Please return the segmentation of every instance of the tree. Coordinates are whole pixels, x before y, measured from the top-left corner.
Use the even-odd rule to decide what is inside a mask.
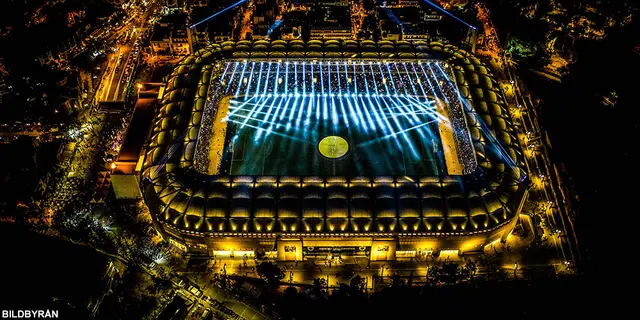
[[[297,289],[295,287],[291,286],[290,286],[286,288],[284,292],[285,298],[287,298],[291,299],[296,297],[298,293]]]
[[[156,293],[164,292],[167,291],[172,288],[172,284],[170,280],[169,279],[157,277],[158,278],[153,278],[153,289],[154,289]]]
[[[318,297],[323,297],[324,295],[323,288],[326,287],[327,283],[325,278],[315,278],[313,282],[313,290],[314,294]]]
[[[399,274],[395,273],[394,273],[391,278],[392,282],[391,286],[392,288],[396,288],[403,285],[404,283],[404,281]]]
[[[357,275],[353,277],[350,282],[350,287],[355,290],[359,292],[363,292],[365,288],[365,279],[359,275]]]
[[[459,265],[456,263],[451,262],[449,263],[444,263],[441,270],[440,276],[440,280],[448,284],[453,284],[457,282],[459,278],[460,273],[459,272]]]
[[[349,286],[343,283],[339,283],[338,285],[338,289],[333,290],[332,296],[331,294],[332,299],[340,299],[347,300],[351,297],[353,293],[353,289]]]
[[[266,254],[264,249],[263,248],[259,248],[254,251],[254,256],[258,259],[262,259],[265,255]]]
[[[259,276],[272,286],[278,285],[280,280],[282,280],[285,276],[284,270],[283,270],[277,265],[273,263],[269,262],[262,262],[257,266],[256,270]]]
[[[526,65],[531,68],[538,69],[543,67],[549,64],[551,59],[551,55],[542,47],[538,46],[534,54],[528,59],[525,62]]]
[[[125,274],[115,289],[113,294],[107,296],[103,302],[104,306],[99,309],[98,319],[122,319],[125,314],[127,318],[143,319],[148,317],[157,303],[157,298],[149,294],[154,284],[150,276],[145,273],[138,267],[132,266]]]
[[[514,59],[521,60],[532,58],[535,54],[537,50],[535,43],[523,40],[516,36],[512,36],[509,40],[507,46],[507,52],[509,52]]]

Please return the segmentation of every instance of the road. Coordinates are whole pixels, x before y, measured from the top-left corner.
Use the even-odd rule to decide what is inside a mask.
[[[208,287],[204,289],[204,294],[222,303],[222,305],[228,308],[238,315],[244,319],[253,320],[263,320],[268,318],[253,307],[245,303],[238,300],[231,296],[222,289],[214,285]],[[212,305],[212,309],[216,307]]]
[[[488,38],[492,39],[484,51],[477,49],[484,55],[497,60],[497,67],[505,72],[507,81],[505,93],[510,107],[508,111],[514,120],[519,141],[525,156],[525,165],[531,181],[529,201],[535,208],[526,214],[534,215],[540,214],[544,219],[543,224],[544,236],[555,248],[558,258],[557,263],[563,265],[574,265],[580,258],[577,246],[577,240],[567,207],[569,201],[563,191],[562,182],[557,169],[550,161],[547,143],[543,140],[548,136],[539,125],[537,111],[531,97],[515,74],[498,39],[496,31],[490,18],[488,11],[484,6],[478,5],[478,19],[483,22]]]
[[[512,110],[512,116],[521,127],[519,137],[521,145],[525,154],[525,161],[531,181],[530,195],[532,200],[536,202],[536,211],[546,218],[544,227],[547,239],[553,243],[557,250],[559,259],[564,263],[574,264],[579,258],[577,247],[577,241],[571,220],[568,215],[567,206],[568,200],[562,189],[562,182],[557,169],[550,161],[547,145],[543,139],[547,135],[539,125],[537,111],[530,95],[520,88],[522,85],[513,72],[505,56],[504,60],[507,65],[505,70],[513,87],[512,95],[515,105]]]
[[[181,283],[179,278],[172,274],[172,282],[177,290],[176,293],[186,299],[191,304],[188,315],[201,314],[206,309],[214,310],[218,312],[226,315],[225,318],[232,318],[234,314],[239,316],[239,319],[256,320],[265,320],[270,318],[263,314],[254,307],[237,299],[218,286],[209,281],[205,284],[190,283],[175,285]],[[192,290],[194,286],[202,289]],[[153,273],[150,269],[149,272]]]
[[[129,29],[134,27],[138,30],[125,46],[121,57],[119,51],[108,57],[108,63],[97,90],[92,97],[91,108],[82,109],[78,115],[74,127],[80,127],[78,134],[82,137],[77,137],[78,141],[74,153],[63,177],[55,185],[45,204],[45,212],[48,219],[76,198],[85,196],[91,190],[85,190],[85,183],[90,178],[91,170],[95,161],[100,161],[98,151],[103,143],[107,140],[103,131],[105,117],[95,107],[98,102],[109,101],[124,101],[124,92],[126,85],[122,85],[124,74],[124,65],[130,55],[130,49],[143,32],[143,28],[156,7],[157,2],[153,2],[146,8],[144,13],[139,18],[131,20],[128,25],[115,32],[111,37],[117,38]],[[132,70],[128,76],[133,76]]]
[[[355,275],[359,275],[365,279],[366,286],[369,290],[373,289],[374,283],[373,278],[382,276],[387,277],[397,274],[403,277],[408,277],[413,273],[414,283],[425,281],[425,277],[429,267],[441,266],[448,257],[450,261],[463,265],[465,262],[464,258],[456,256],[441,256],[437,258],[403,259],[395,261],[369,261],[367,257],[349,257],[344,260],[333,260],[330,266],[329,261],[321,258],[315,259],[309,259],[297,262],[282,262],[277,264],[285,270],[285,277],[281,282],[294,284],[311,285],[316,278],[326,279],[329,286],[336,289],[340,284],[348,284]],[[200,287],[205,289],[205,294],[215,294],[207,291],[210,287],[217,288],[209,283],[216,273],[223,274],[222,270],[226,268],[227,274],[231,276],[241,276],[259,278],[255,270],[255,263],[253,259],[248,259],[246,267],[242,258],[232,258],[226,257],[209,263],[209,270],[203,278],[197,277]]]
[[[130,57],[131,49],[131,44],[123,45],[119,50],[119,54],[115,61],[115,68],[111,69],[111,73],[107,79],[107,83],[103,92],[102,102],[111,101],[124,101],[124,90],[127,85],[122,83],[127,65]]]
[[[140,38],[147,30],[148,21],[157,6],[157,2],[152,2],[146,9],[144,13],[132,20],[129,24],[118,31],[112,36],[118,37],[127,32],[131,32],[131,35],[126,43],[108,56],[108,64],[99,89],[96,95],[99,102],[112,102],[116,101],[120,102],[124,101],[125,97],[126,89],[133,75],[133,66],[139,57],[140,52],[134,50]]]

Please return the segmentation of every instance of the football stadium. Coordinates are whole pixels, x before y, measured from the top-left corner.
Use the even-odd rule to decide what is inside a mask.
[[[479,251],[487,244],[505,239],[514,227],[527,196],[528,181],[507,103],[491,71],[476,57],[452,45],[419,41],[275,41],[244,41],[213,44],[180,61],[169,78],[157,110],[143,168],[141,184],[159,234],[187,252],[206,255],[267,254],[282,260],[299,260],[330,255],[364,256],[372,260],[391,260],[427,252],[454,251],[460,253]]]

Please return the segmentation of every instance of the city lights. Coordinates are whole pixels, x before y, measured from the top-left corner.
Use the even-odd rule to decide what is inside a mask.
[[[0,223],[17,242],[8,242],[8,275],[20,280],[5,290],[26,301],[52,302],[75,318],[297,319],[342,317],[408,319],[453,312],[458,318],[486,314],[495,295],[480,294],[461,309],[449,309],[445,301],[459,306],[459,299],[441,299],[425,313],[424,308],[443,290],[463,298],[465,290],[543,286],[548,291],[540,305],[522,295],[506,298],[530,302],[538,315],[562,316],[543,309],[547,303],[565,303],[569,277],[589,279],[591,251],[578,246],[576,231],[586,227],[581,210],[609,211],[578,204],[594,180],[568,171],[581,164],[589,174],[593,149],[581,156],[576,138],[579,123],[608,125],[603,134],[635,128],[618,119],[626,111],[629,79],[602,70],[624,70],[639,49],[629,39],[638,23],[633,8],[610,1],[550,1],[530,4],[520,1],[284,0],[88,0],[5,1],[0,33],[0,104],[7,110],[0,125],[0,143],[8,160],[0,180],[5,191],[0,203]],[[586,193],[610,202],[624,198],[605,177],[612,194]],[[615,154],[629,150],[611,147],[605,151],[619,168],[626,168]],[[39,314],[18,309],[8,300],[7,315]],[[388,316],[369,302],[391,301]],[[512,316],[531,315],[526,307],[505,309]],[[585,61],[607,61],[605,68],[575,61]],[[415,311],[418,317],[404,316],[405,309]],[[607,90],[595,90],[604,80]]]

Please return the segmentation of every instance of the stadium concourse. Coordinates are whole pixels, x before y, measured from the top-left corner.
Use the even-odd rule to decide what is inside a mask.
[[[528,181],[503,94],[489,70],[478,59],[454,46],[427,42],[316,41],[245,41],[214,44],[184,59],[173,71],[157,113],[143,169],[142,185],[158,231],[172,243],[186,251],[215,254],[267,252],[281,260],[296,260],[333,254],[361,256],[374,260],[387,260],[443,250],[462,252],[481,250],[485,245],[505,238],[512,231],[526,197]],[[319,152],[320,141],[329,137],[329,151]]]

